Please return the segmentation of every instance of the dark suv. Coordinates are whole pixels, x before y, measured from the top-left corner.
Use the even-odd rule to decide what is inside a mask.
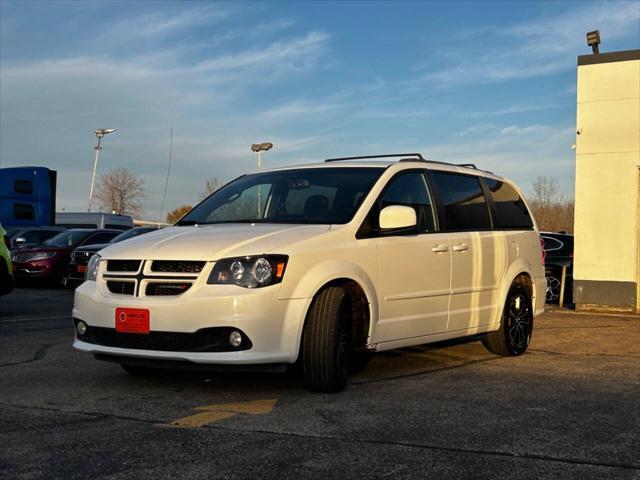
[[[73,287],[84,280],[87,265],[91,257],[99,251],[111,245],[158,229],[158,227],[136,227],[125,231],[114,237],[109,242],[80,246],[73,251],[69,265],[66,279],[64,283],[69,287]]]
[[[573,235],[565,232],[540,232],[541,239],[544,241],[545,259],[545,270],[547,281],[547,288],[546,299],[547,303],[559,303],[560,298],[562,274],[562,266],[566,267],[566,273],[564,295],[564,303],[572,303],[573,265],[573,257],[574,239]]]

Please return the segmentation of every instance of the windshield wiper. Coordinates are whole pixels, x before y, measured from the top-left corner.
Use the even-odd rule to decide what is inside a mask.
[[[198,224],[198,222],[191,220],[183,220],[176,223],[176,226],[192,226]]]

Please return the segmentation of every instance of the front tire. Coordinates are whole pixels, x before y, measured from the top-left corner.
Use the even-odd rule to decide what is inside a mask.
[[[511,287],[504,306],[500,329],[494,332],[487,334],[482,341],[483,345],[493,354],[505,356],[516,356],[525,353],[530,343],[533,327],[533,311],[530,296],[525,286],[521,283],[514,283]]]
[[[350,327],[351,309],[349,297],[345,291],[338,287],[328,287],[320,292],[314,300],[304,328],[302,347],[302,365],[305,385],[310,390],[320,392],[340,392],[347,386],[350,365],[351,343],[351,331]]]

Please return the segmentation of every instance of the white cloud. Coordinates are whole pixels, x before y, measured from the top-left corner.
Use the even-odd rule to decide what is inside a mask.
[[[640,20],[640,2],[631,2],[577,3],[569,10],[559,15],[545,17],[505,27],[484,27],[462,37],[468,42],[463,46],[446,51],[447,58],[459,58],[458,63],[429,71],[408,83],[444,87],[490,83],[552,75],[575,67],[576,54],[586,53],[585,33],[596,28],[600,29],[605,49],[607,40],[625,37],[636,31]],[[629,48],[640,48],[639,41]],[[416,69],[425,69],[424,65],[419,65]],[[477,41],[477,37],[484,38],[482,42]]]
[[[554,127],[533,124],[521,126],[514,125],[506,127],[495,126],[491,129],[486,129],[480,138],[470,138],[464,137],[454,142],[437,143],[425,146],[422,150],[429,158],[454,163],[472,163],[483,169],[489,170],[516,181],[526,192],[535,177],[542,175],[557,179],[563,191],[569,197],[573,197],[575,173],[575,152],[569,147],[575,140],[575,131],[573,126]]]
[[[542,125],[531,125],[522,127],[517,125],[513,125],[502,128],[499,133],[502,135],[519,136],[523,135],[538,134],[550,133],[554,131],[553,127]]]
[[[108,41],[120,41],[137,37],[166,36],[188,29],[206,26],[210,26],[227,18],[235,12],[226,6],[222,8],[220,3],[203,5],[193,8],[154,12],[142,14],[113,23],[101,36]]]
[[[174,127],[174,165],[169,186],[167,207],[194,202],[203,187],[204,178],[215,176],[227,180],[254,168],[255,160],[248,146],[257,139],[268,137],[278,144],[278,155],[264,161],[283,160],[320,143],[328,137],[311,135],[307,132],[296,136],[276,128],[251,112],[252,106],[242,106],[245,97],[258,95],[266,80],[286,71],[288,80],[311,71],[329,50],[329,35],[313,31],[297,36],[286,36],[267,42],[262,38],[226,55],[207,52],[208,58],[186,61],[173,50],[161,50],[151,55],[143,55],[134,49],[129,56],[80,56],[28,61],[3,61],[0,76],[2,141],[0,145],[2,166],[36,164],[49,166],[59,172],[59,204],[70,210],[85,208],[95,138],[92,132],[96,127],[116,127],[118,132],[106,139],[98,173],[124,166],[145,178],[147,198],[144,203],[144,215],[152,219],[158,215],[168,156],[169,128]],[[298,115],[327,113],[339,106],[300,100],[279,105],[266,115],[283,122]],[[193,14],[172,23],[159,23],[148,29],[174,31],[196,21]]]
[[[281,105],[265,111],[260,114],[261,118],[265,120],[282,122],[294,120],[294,118],[305,117],[309,118],[335,112],[343,108],[341,104],[330,102],[315,102],[303,100],[296,100],[281,104]]]
[[[533,112],[555,109],[561,106],[557,104],[514,104],[507,107],[490,110],[481,110],[468,113],[472,116],[498,116],[522,113]],[[575,92],[575,86],[574,88],[574,94]]]
[[[310,32],[304,37],[274,42],[265,48],[248,50],[234,54],[227,54],[201,62],[193,67],[193,72],[212,72],[245,69],[253,69],[262,68],[268,71],[301,71],[306,70],[313,66],[320,55],[326,52],[327,43],[329,35],[322,32]]]
[[[495,125],[490,123],[486,124],[474,125],[463,130],[458,133],[457,136],[462,137],[472,135],[489,131],[495,129]]]

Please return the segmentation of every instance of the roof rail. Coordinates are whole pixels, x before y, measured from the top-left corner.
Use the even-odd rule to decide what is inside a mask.
[[[419,153],[402,153],[398,154],[370,155],[362,156],[344,157],[324,159],[325,162],[347,161],[352,160],[371,159],[400,157],[406,157],[398,159],[398,162],[425,162],[474,169],[480,171],[484,171],[490,173],[489,171],[480,169],[473,163],[462,163],[458,164],[449,162],[426,159]],[[408,157],[415,157],[413,158],[406,158]]]
[[[325,162],[345,161],[349,160],[372,159],[382,158],[399,157],[416,157],[416,159],[403,159],[400,161],[426,161],[420,153],[400,153],[398,154],[370,155],[364,156],[345,157],[337,158],[330,158],[325,160]]]

